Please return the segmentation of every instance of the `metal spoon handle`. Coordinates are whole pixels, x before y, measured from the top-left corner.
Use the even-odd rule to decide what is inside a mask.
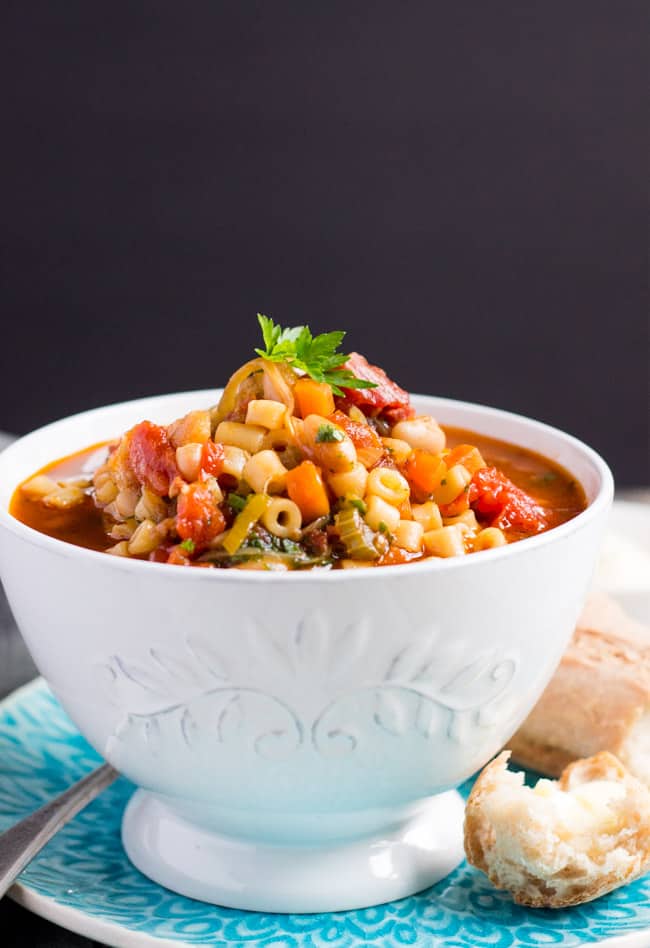
[[[56,798],[22,820],[0,835],[0,899],[4,895],[19,874],[57,832],[61,828],[117,778],[118,774],[110,765],[104,764],[76,783]]]

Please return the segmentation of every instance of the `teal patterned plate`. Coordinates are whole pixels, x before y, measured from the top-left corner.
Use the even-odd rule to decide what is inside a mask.
[[[105,943],[124,948],[175,948],[179,946],[230,946],[242,948],[356,948],[360,946],[435,948],[514,948],[552,946],[567,948],[596,944],[624,948],[650,947],[650,876],[597,901],[566,911],[527,910],[514,905],[506,895],[495,890],[483,875],[464,864],[427,892],[387,905],[361,911],[305,916],[266,915],[219,908],[181,897],[149,881],[128,863],[120,842],[120,816],[134,787],[122,778],[58,834],[24,872],[10,894],[28,908],[65,927]],[[0,831],[56,795],[99,763],[97,755],[79,733],[42,680],[37,680],[0,703]]]

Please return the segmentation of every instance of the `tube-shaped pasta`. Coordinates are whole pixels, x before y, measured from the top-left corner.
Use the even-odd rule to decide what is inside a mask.
[[[83,502],[85,495],[82,489],[73,485],[59,485],[54,490],[41,499],[43,503],[46,507],[62,510],[66,510]]]
[[[414,418],[401,421],[394,426],[391,433],[392,437],[407,442],[412,448],[416,448],[430,452],[437,455],[445,448],[445,434],[435,420],[429,415],[423,415]]]
[[[501,546],[506,545],[507,541],[505,535],[501,529],[494,527],[488,527],[478,533],[473,542],[473,550],[478,551],[494,548]]]
[[[357,454],[355,446],[343,429],[326,418],[318,415],[309,415],[304,421],[302,437],[316,464],[333,474],[352,470],[357,459]]]
[[[122,523],[114,523],[108,532],[109,537],[118,541],[130,540],[137,528],[137,523],[134,518],[130,518],[129,520]]]
[[[243,475],[244,468],[251,454],[241,448],[231,445],[225,445],[223,449],[224,451],[224,457],[221,465],[223,473],[240,480]]]
[[[110,475],[102,480],[101,484],[96,486],[95,491],[95,498],[99,504],[104,505],[112,503],[116,499],[118,492],[118,487]]]
[[[338,497],[343,497],[348,494],[352,494],[361,498],[365,495],[368,478],[368,473],[365,467],[359,462],[355,462],[353,468],[349,471],[330,474],[327,479],[329,485],[334,494]]]
[[[243,470],[243,477],[253,490],[257,493],[278,493],[285,488],[287,470],[273,450],[262,450],[250,457]]]
[[[253,399],[247,405],[246,424],[261,426],[269,430],[277,429],[282,427],[286,414],[286,406],[281,402],[268,399]]]
[[[298,506],[292,501],[286,498],[276,498],[272,499],[261,518],[263,524],[269,532],[280,538],[299,539],[300,531],[302,524],[302,515]]]
[[[228,421],[222,421],[217,427],[214,437],[215,442],[220,442],[225,445],[234,446],[253,454],[260,450],[266,434],[266,429],[256,425],[251,425]]]
[[[419,552],[422,548],[422,540],[424,531],[422,525],[416,521],[400,520],[393,532],[396,545],[410,552]]]
[[[426,532],[423,536],[423,543],[425,550],[429,555],[441,557],[449,557],[461,555],[465,554],[464,537],[464,532],[461,527],[457,525],[447,526]]]
[[[368,495],[375,495],[395,507],[399,507],[408,499],[410,492],[409,484],[402,474],[392,468],[384,467],[378,467],[369,472],[366,490]]]
[[[398,438],[388,437],[383,437],[381,440],[382,444],[393,460],[399,465],[405,463],[413,449],[409,443]]]
[[[188,482],[192,482],[198,479],[200,473],[203,447],[200,443],[191,442],[178,447],[175,454],[176,462],[177,466],[182,477]]]
[[[164,501],[145,486],[134,512],[137,519],[141,521],[148,519],[158,523],[165,519],[167,512],[167,506]]]
[[[121,541],[113,546],[108,548],[105,552],[113,555],[122,556],[129,556],[128,541]]]
[[[191,443],[198,443],[203,444],[209,439],[211,429],[210,412],[206,410],[196,410],[190,412],[167,427],[167,433],[174,448]]]
[[[443,518],[443,522],[445,526],[448,526],[457,524],[462,526],[470,532],[474,533],[478,532],[480,528],[475,514],[473,510],[469,509],[456,516]]]
[[[399,523],[400,519],[400,514],[396,507],[388,503],[377,495],[371,495],[367,500],[367,510],[365,516],[366,523],[374,530],[380,530],[384,526],[388,531],[393,532]]]
[[[286,428],[277,428],[268,431],[264,439],[262,449],[271,449],[279,453],[286,451],[293,443],[293,437],[291,432]]]
[[[133,534],[128,544],[128,551],[130,555],[140,555],[150,553],[159,546],[161,538],[155,524],[150,520],[144,520],[139,525]]]
[[[433,491],[434,500],[439,504],[448,504],[455,500],[464,489],[468,486],[472,479],[472,475],[461,464],[456,464],[447,471]]]
[[[413,519],[421,524],[425,532],[436,529],[440,529],[443,525],[441,515],[437,504],[432,501],[428,501],[422,504],[413,504],[411,508]]]
[[[56,482],[46,475],[37,475],[22,485],[21,492],[31,499],[40,499],[46,496],[53,491],[57,489],[58,486]]]
[[[131,488],[125,488],[117,494],[114,503],[115,510],[119,518],[124,519],[134,516],[136,506],[140,498],[140,493],[137,489]]]

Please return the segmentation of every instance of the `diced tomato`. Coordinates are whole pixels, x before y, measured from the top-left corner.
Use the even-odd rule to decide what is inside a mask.
[[[213,493],[206,484],[196,482],[184,488],[178,498],[176,527],[179,535],[183,540],[191,539],[197,547],[205,546],[212,539],[224,531],[226,524],[225,517],[217,503]]]
[[[468,492],[470,505],[480,517],[489,520],[491,526],[503,528],[511,527],[516,530],[529,534],[541,532],[549,526],[548,518],[544,509],[529,495],[514,484],[498,469],[485,467],[475,472]]]
[[[441,516],[445,518],[458,516],[468,510],[470,505],[469,500],[469,490],[463,490],[456,498],[449,503],[445,504],[438,504]]]
[[[398,565],[422,558],[422,554],[418,552],[411,552],[394,545],[392,545],[385,554],[383,554],[376,564],[378,566]]]
[[[410,403],[409,394],[388,377],[382,368],[371,365],[360,353],[352,352],[344,366],[358,378],[374,383],[376,388],[360,389],[345,389],[345,399],[337,402],[338,407],[344,407],[345,403],[356,405],[366,414],[372,417],[381,416],[392,424],[416,414]]]
[[[222,473],[225,454],[224,449],[222,444],[208,440],[203,447],[201,458],[201,469],[206,473],[215,476],[215,477]]]
[[[129,464],[138,481],[159,496],[167,496],[172,481],[178,474],[174,450],[169,440],[166,429],[147,421],[143,421],[130,431],[129,450]]]
[[[329,420],[344,430],[356,448],[358,460],[368,469],[376,465],[382,458],[385,452],[380,438],[376,431],[368,425],[353,420],[342,411],[338,410],[328,416]]]

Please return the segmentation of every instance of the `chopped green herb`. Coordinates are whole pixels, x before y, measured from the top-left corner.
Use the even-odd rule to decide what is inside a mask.
[[[180,548],[185,552],[192,554],[195,550],[195,543],[191,538],[187,538],[180,544]]]
[[[553,472],[545,472],[545,473],[538,475],[536,479],[539,483],[548,484],[554,482],[557,478],[557,474]]]
[[[355,508],[364,516],[367,512],[367,506],[363,500],[359,498],[349,498],[347,502],[351,506]]]
[[[323,424],[318,427],[316,438],[316,443],[330,443],[343,441],[345,437],[344,433],[338,428],[331,424]]]
[[[384,521],[381,521],[378,526],[378,531],[381,533],[386,534],[390,534],[390,531],[387,525]]]
[[[440,483],[441,486],[445,486],[447,484],[447,480],[446,479],[442,479],[440,482]]]
[[[238,513],[242,511],[246,505],[248,498],[234,492],[228,494],[226,499],[228,504],[233,511]]]
[[[255,349],[257,354],[268,361],[286,363],[299,370],[304,372],[316,381],[328,383],[336,395],[343,395],[342,387],[349,389],[375,388],[377,384],[357,378],[349,369],[344,368],[348,355],[337,351],[345,335],[342,330],[313,336],[308,326],[299,326],[285,329],[275,324],[271,318],[258,313],[258,321],[262,331],[265,349]]]

